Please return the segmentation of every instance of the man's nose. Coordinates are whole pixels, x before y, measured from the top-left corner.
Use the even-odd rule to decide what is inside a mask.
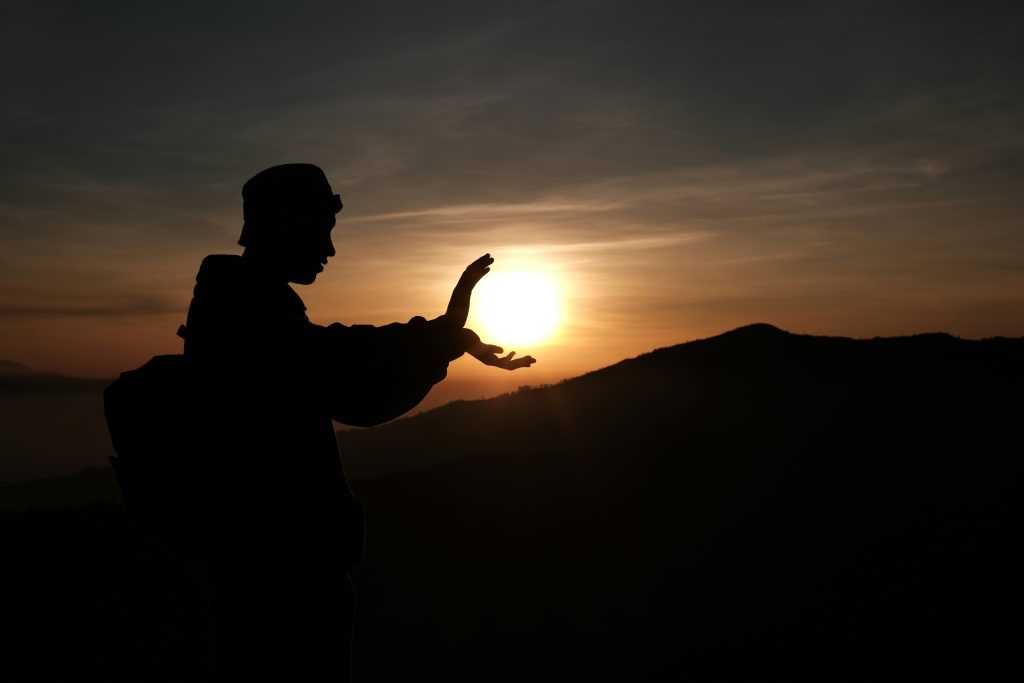
[[[327,255],[329,257],[335,257],[336,253],[332,240],[328,240],[327,244],[328,248]]]

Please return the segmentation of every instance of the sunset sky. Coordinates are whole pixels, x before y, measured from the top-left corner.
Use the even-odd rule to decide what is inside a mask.
[[[0,21],[4,102],[0,135],[0,358],[78,376],[105,378],[182,347],[174,332],[184,320],[198,264],[209,253],[240,253],[241,185],[257,171],[282,162],[320,164],[346,204],[333,235],[339,253],[312,287],[297,287],[314,322],[381,323],[441,313],[464,265],[487,251],[496,258],[494,269],[547,273],[562,295],[559,325],[549,340],[517,351],[537,356],[538,364],[501,380],[515,385],[560,380],[662,346],[717,334],[751,322],[768,322],[793,332],[864,337],[943,331],[969,338],[1024,335],[1024,63],[1020,4],[972,2],[397,2],[245,3],[51,2],[5,2]],[[463,358],[451,367],[455,380],[500,373]]]

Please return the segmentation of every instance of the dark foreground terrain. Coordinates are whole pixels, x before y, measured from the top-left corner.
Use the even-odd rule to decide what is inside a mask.
[[[776,673],[827,680],[848,676],[970,674],[1008,667],[1017,671],[1021,608],[1019,545],[1023,339],[967,341],[940,334],[869,340],[800,336],[756,324],[713,338],[659,350],[566,382],[484,401],[459,402],[375,429],[339,434],[356,492],[369,508],[367,556],[355,576],[359,600],[355,669],[361,681],[668,680]],[[0,486],[4,576],[4,663],[6,680],[200,680],[205,666],[207,590],[201,567],[171,558],[135,534],[121,509],[112,474],[101,468],[63,479]]]

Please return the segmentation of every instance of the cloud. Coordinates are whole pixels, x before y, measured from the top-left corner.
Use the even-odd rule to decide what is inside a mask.
[[[621,208],[625,204],[605,201],[578,203],[555,200],[540,200],[532,202],[499,204],[455,204],[418,210],[388,213],[357,217],[346,221],[351,224],[406,220],[411,219],[450,223],[493,221],[508,222],[523,219],[533,219],[604,212],[616,208]]]
[[[51,302],[43,301],[35,301],[31,303],[22,303],[0,302],[0,318],[97,318],[130,317],[181,313],[181,303],[158,297],[126,297],[107,301],[100,300]]]
[[[928,158],[922,157],[915,164],[915,170],[929,178],[936,178],[947,173],[949,169],[947,166],[936,160]]]
[[[1024,171],[1024,92],[1016,17],[991,5],[953,14],[862,2],[856,13],[835,4],[560,2],[323,3],[283,7],[185,1],[170,11],[125,1],[106,4],[102,12],[73,1],[22,6],[16,23],[1,22],[8,104],[0,114],[0,284],[5,292],[0,316],[20,321],[147,317],[183,310],[198,262],[205,253],[236,251],[242,182],[263,167],[292,160],[320,162],[347,205],[335,232],[340,254],[306,301],[326,313],[360,318],[410,315],[445,299],[448,280],[483,250],[495,251],[504,266],[534,262],[556,269],[576,288],[587,325],[627,334],[631,326],[696,329],[688,316],[710,320],[708,311],[791,311],[848,311],[870,299],[879,318],[907,319],[930,283],[951,281],[975,298],[979,311],[999,288],[1018,287],[1024,267],[1021,182]]]

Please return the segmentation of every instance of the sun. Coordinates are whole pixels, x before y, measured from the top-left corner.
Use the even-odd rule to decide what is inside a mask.
[[[527,270],[491,272],[482,279],[473,292],[471,309],[482,328],[480,332],[484,341],[504,346],[510,351],[512,346],[537,344],[546,340],[554,333],[559,323],[561,306],[558,288],[552,278],[542,272]]]

